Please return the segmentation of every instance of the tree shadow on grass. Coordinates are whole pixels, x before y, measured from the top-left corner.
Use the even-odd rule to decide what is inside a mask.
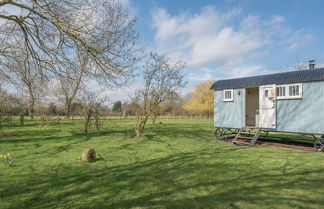
[[[39,127],[39,124],[35,123],[27,123],[23,125],[21,125],[17,123],[13,124],[4,124],[3,127],[6,128],[18,128],[29,127],[33,127],[38,125]]]
[[[66,124],[56,124],[52,126],[45,127],[44,129],[41,128],[32,130],[23,128],[15,130],[15,132],[10,133],[9,137],[1,139],[0,143],[16,143],[23,142],[27,143],[48,140],[70,140],[74,138],[81,139],[86,141],[90,140],[95,137],[101,136],[105,136],[113,138],[113,140],[127,140],[135,138],[135,132],[133,128],[125,127],[113,127],[104,129],[98,134],[94,132],[87,134],[82,133],[82,130],[69,128],[71,129],[65,131],[73,137],[65,136],[54,136],[60,131],[58,127],[65,125]],[[189,125],[167,124],[157,125],[147,125],[144,134],[144,139],[165,142],[165,140],[161,140],[161,137],[166,138],[184,137],[193,138],[209,138],[212,136],[212,132],[208,131],[203,131],[202,128],[207,126],[198,125],[196,126]],[[28,124],[28,125],[36,127],[36,124]]]
[[[57,130],[35,130],[31,131],[25,130],[27,131],[17,131],[14,133],[10,133],[9,137],[1,139],[0,142],[1,143],[23,143],[38,142],[52,140],[66,139],[69,137],[63,136],[55,136],[55,135],[57,132]]]
[[[164,157],[121,165],[113,166],[109,162],[109,157],[105,157],[106,161],[99,161],[87,164],[81,163],[66,163],[54,166],[49,166],[40,170],[36,169],[24,174],[14,174],[25,176],[15,181],[1,182],[0,195],[3,208],[140,208],[144,207],[151,208],[262,208],[305,208],[309,205],[320,208],[324,203],[323,197],[324,181],[323,173],[324,168],[310,166],[313,155],[304,154],[305,160],[296,164],[294,159],[287,159],[286,163],[280,165],[276,164],[264,165],[262,158],[282,159],[284,153],[292,153],[281,149],[268,149],[264,152],[257,152],[259,148],[253,148],[253,158],[249,158],[252,152],[248,153],[242,152],[248,148],[240,148],[230,145],[190,152],[182,152]],[[164,143],[177,137],[186,138],[208,139],[212,133],[208,132],[208,126],[200,126],[169,124],[164,124],[156,127],[148,126],[146,130],[147,140]],[[98,136],[111,136],[115,140],[129,140],[134,134],[133,129],[118,127],[104,132]],[[48,135],[47,140],[73,140],[71,144],[89,140],[99,135],[92,135],[88,138],[81,133],[71,132],[71,137],[49,137],[53,133],[45,131],[49,133],[38,132],[38,134]],[[57,147],[53,152],[59,152],[68,150],[71,143]],[[37,137],[28,141],[40,143],[43,138]],[[118,147],[124,150],[128,149],[129,144]]]
[[[308,192],[316,189],[321,192],[324,187],[324,168],[315,168],[306,170],[293,168],[287,169],[287,165],[277,166],[271,166],[267,168],[259,167],[248,162],[240,161],[240,168],[246,168],[237,172],[237,161],[215,160],[221,155],[233,156],[230,150],[207,150],[174,154],[166,157],[110,167],[105,165],[103,161],[99,161],[94,164],[64,165],[44,170],[37,173],[30,173],[23,184],[17,188],[16,182],[6,182],[0,192],[4,205],[13,208],[21,208],[25,207],[36,208],[51,208],[55,207],[78,208],[140,208],[144,207],[151,208],[239,208],[243,207],[266,208],[275,208],[279,207],[290,208],[302,208],[311,204],[316,207],[324,204],[323,194],[314,192],[310,196]],[[14,197],[16,201],[9,201]]]
[[[210,131],[210,127],[205,125],[186,125],[180,124],[182,125],[172,124],[164,124],[156,127],[149,127],[148,131],[153,133],[156,135],[172,138],[182,136],[180,137],[201,138],[209,138],[214,135],[212,131]]]
[[[210,129],[210,126],[206,125],[198,125],[194,126],[189,124],[190,125],[176,124],[170,124],[164,123],[166,124],[161,124],[155,125],[149,124],[145,127],[143,140],[152,140],[156,141],[165,142],[165,140],[161,140],[161,137],[166,138],[174,138],[179,137],[186,138],[184,137],[191,138],[198,138],[198,139],[202,138],[207,139],[213,137],[213,133]],[[81,132],[70,131],[71,134],[77,137],[84,136],[89,140],[95,137],[100,136],[106,136],[110,137],[119,136],[117,138],[121,138],[124,140],[130,139],[134,139],[136,135],[134,129],[135,128],[123,127],[110,127],[102,129],[99,134],[95,133],[95,132],[87,134]],[[206,130],[202,129],[205,128]]]
[[[75,137],[84,137],[87,139],[85,140],[90,140],[95,137],[101,136],[105,136],[113,138],[114,140],[121,139],[123,140],[121,141],[127,140],[130,138],[134,138],[135,136],[134,130],[132,129],[126,128],[124,129],[117,129],[103,130],[98,133],[94,132],[86,134],[81,132],[71,131],[69,131],[70,134]]]

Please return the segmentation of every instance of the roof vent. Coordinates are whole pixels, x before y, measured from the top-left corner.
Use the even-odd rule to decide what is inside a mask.
[[[314,69],[315,67],[315,60],[309,60],[309,69]]]

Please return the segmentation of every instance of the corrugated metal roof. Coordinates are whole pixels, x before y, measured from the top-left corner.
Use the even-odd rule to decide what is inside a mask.
[[[254,87],[265,85],[276,84],[285,84],[302,82],[319,81],[324,80],[324,68],[319,68],[315,69],[310,69],[306,70],[294,71],[280,73],[248,77],[231,79],[221,80],[216,81],[212,86],[211,89],[215,90],[239,88]]]

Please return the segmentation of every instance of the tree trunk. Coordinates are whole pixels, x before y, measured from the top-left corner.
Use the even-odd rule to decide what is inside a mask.
[[[46,123],[47,118],[44,110],[41,109],[40,112],[39,119],[41,123],[41,127],[45,126],[47,122]]]
[[[35,102],[34,97],[30,95],[29,103],[28,107],[29,105],[28,109],[29,107],[29,116],[32,120],[34,117],[34,110]]]
[[[67,93],[65,95],[65,105],[66,115],[66,119],[70,119],[71,112],[71,108],[72,102],[78,91],[80,86],[82,77],[83,77],[84,69],[82,68],[79,76],[75,87],[73,90],[72,94],[69,97]]]
[[[89,131],[89,126],[91,118],[91,114],[92,115],[90,111],[89,114],[88,112],[85,119],[84,128],[84,133],[86,133],[86,135]]]
[[[35,103],[35,99],[32,88],[30,85],[28,86],[29,100],[28,104],[29,114],[30,118],[33,119],[34,117],[34,111]]]
[[[95,119],[95,121],[96,131],[98,135],[100,132],[100,117],[98,113],[95,113],[94,117]]]
[[[141,141],[143,134],[146,123],[148,119],[148,116],[145,116],[145,117],[138,120],[135,131],[136,131],[136,138],[137,142]]]
[[[67,100],[65,104],[65,112],[66,116],[65,117],[66,119],[70,119],[71,111],[71,104],[72,104],[71,100]]]
[[[3,132],[2,122],[3,118],[1,114],[0,117],[0,137],[4,135]]]
[[[23,126],[24,124],[24,116],[22,114],[20,117],[20,125]]]
[[[39,118],[40,120],[41,126],[42,128],[45,124],[45,120],[42,114]]]
[[[152,124],[153,122],[154,126],[157,118],[157,115],[153,115],[152,120]]]

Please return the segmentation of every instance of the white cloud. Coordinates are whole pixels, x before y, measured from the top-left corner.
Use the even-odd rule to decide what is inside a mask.
[[[0,12],[0,13],[4,14],[13,15],[20,15],[22,13],[22,9],[18,7],[8,4],[9,5],[5,5],[1,7]]]
[[[233,17],[240,13],[240,10],[234,9],[229,12],[225,14],[218,13],[212,6],[207,6],[202,9],[201,14],[197,14],[192,16],[187,13],[183,13],[178,16],[170,16],[165,9],[162,8],[153,10],[152,13],[153,23],[153,27],[157,29],[156,39],[161,40],[168,40],[172,39],[176,36],[183,35],[183,36],[190,35],[187,37],[183,37],[189,39],[189,42],[194,40],[197,37],[201,37],[202,35],[211,33],[219,30],[223,26],[224,22],[228,22]]]
[[[123,5],[127,7],[131,6],[130,5],[130,1],[128,0],[120,0],[116,1]]]
[[[161,53],[166,54],[174,58],[184,60],[191,67],[198,67],[210,64],[215,64],[221,68],[234,67],[246,65],[249,58],[264,54],[266,46],[272,47],[275,45],[285,45],[281,48],[286,48],[293,49],[301,46],[301,39],[311,40],[311,36],[306,30],[305,33],[291,31],[285,24],[285,18],[282,16],[275,16],[265,19],[260,18],[258,15],[249,15],[242,17],[241,10],[235,9],[225,12],[219,12],[214,6],[206,6],[198,14],[192,14],[185,12],[178,15],[172,16],[163,8],[156,9],[152,11],[153,27],[156,31],[155,37],[157,50]]]
[[[250,66],[246,65],[245,66],[241,66],[224,70],[225,77],[228,78],[234,78],[252,76],[266,74],[270,73],[274,73],[275,72],[271,71],[270,72],[264,68],[265,67],[258,65],[254,66]]]
[[[107,105],[111,105],[117,101],[121,101],[125,102],[126,101],[130,101],[131,97],[133,97],[135,93],[135,91],[139,89],[141,85],[142,84],[136,83],[130,83],[129,85],[125,86],[112,88],[108,88],[99,84],[96,80],[89,80],[85,82],[86,84],[86,88],[90,90],[91,91],[101,91],[100,95],[107,98]]]
[[[190,64],[197,66],[214,62],[221,64],[232,64],[230,65],[242,63],[245,55],[255,49],[256,49],[263,45],[260,41],[251,39],[248,35],[240,32],[236,32],[230,27],[226,27],[221,30],[213,37],[202,39],[198,41],[193,45],[192,49],[191,58]]]
[[[189,72],[188,75],[188,79],[192,81],[202,82],[203,81],[212,80],[216,80],[224,78],[231,78],[244,77],[258,75],[272,73],[275,71],[270,71],[265,69],[263,66],[259,65],[252,66],[246,65],[243,66],[226,68],[217,68],[213,69],[209,68],[203,68],[199,69],[194,72]],[[212,73],[216,71],[219,72],[218,78],[214,78],[216,77]]]
[[[130,12],[130,16],[132,17],[136,17],[138,13],[138,8],[134,6],[134,4],[129,0],[117,0],[118,4],[119,2],[121,6],[126,9]]]
[[[197,73],[189,72],[188,74],[188,78],[189,80],[198,81],[203,81],[212,80],[213,78],[213,77],[212,73],[206,73],[208,72],[202,73]]]
[[[126,101],[130,101],[132,97],[134,97],[136,89],[138,88],[138,85],[136,84],[134,84],[130,86],[119,87],[121,88],[110,89],[106,89],[104,92],[104,93],[109,99],[109,100],[112,104],[117,101],[121,101],[125,102]]]
[[[293,33],[287,41],[288,45],[286,48],[286,50],[294,50],[308,43],[314,39],[314,35],[310,34],[308,30],[303,29],[298,31],[297,31]]]
[[[188,75],[188,79],[194,81],[203,81],[212,80],[214,79],[213,72],[215,71],[209,68],[203,68],[198,72],[189,72]]]

